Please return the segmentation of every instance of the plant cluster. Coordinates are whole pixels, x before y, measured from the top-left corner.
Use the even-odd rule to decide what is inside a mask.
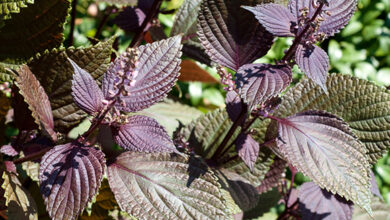
[[[61,47],[63,26],[71,4],[66,0],[44,0],[33,2],[20,0],[0,4],[0,42],[9,42],[0,46],[0,70],[2,79],[12,82],[3,86],[12,98],[1,97],[1,118],[11,121],[20,132],[9,143],[1,147],[2,175],[0,209],[7,209],[8,219],[37,219],[40,212],[33,190],[28,191],[18,178],[26,173],[33,182],[37,180],[47,215],[53,219],[92,219],[123,218],[123,211],[128,218],[146,219],[248,219],[259,217],[280,202],[282,206],[278,219],[362,219],[389,217],[389,208],[383,204],[370,167],[389,149],[390,91],[370,82],[350,76],[327,73],[330,67],[328,55],[318,44],[339,32],[348,23],[356,9],[357,0],[274,0],[185,0],[177,13],[170,37],[153,34],[154,42],[139,46],[158,25],[155,19],[163,2],[158,0],[140,2],[138,7],[126,7],[113,21],[124,29],[137,31],[124,53],[115,53],[115,36],[103,42],[92,40],[95,45],[85,48]],[[221,81],[226,91],[226,106],[203,115],[190,107],[165,98],[178,79],[182,61],[182,54],[217,68]],[[281,59],[269,64],[254,62],[268,53],[276,37],[291,37],[294,41]],[[161,118],[152,116],[160,106],[167,108],[179,122],[169,120],[170,131],[160,124]],[[91,122],[74,140],[67,135],[86,118]],[[305,76],[296,86],[291,86],[295,64]],[[298,171],[312,180],[298,187],[293,182]],[[35,27],[29,29],[33,34],[21,30],[14,25],[28,26],[26,18],[30,18]],[[182,110],[195,117],[191,122],[181,119]],[[6,117],[11,104],[6,104],[12,100],[13,115]]]

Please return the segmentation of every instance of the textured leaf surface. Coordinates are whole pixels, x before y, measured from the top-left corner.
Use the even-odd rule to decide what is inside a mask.
[[[294,37],[294,33],[291,30],[292,25],[296,24],[297,20],[290,12],[285,6],[279,4],[269,3],[270,4],[259,5],[255,7],[242,7],[253,13],[258,21],[265,27],[267,31],[268,31],[276,36],[285,37]]]
[[[100,150],[93,147],[85,146],[75,142],[57,146],[45,154],[40,165],[39,178],[41,190],[46,206],[46,208],[51,218],[58,219],[76,219],[78,215],[82,212],[87,204],[97,192],[101,183],[105,168],[105,160],[104,155]]]
[[[317,84],[322,87],[322,88],[327,93],[326,83],[329,67],[329,58],[326,52],[322,49],[316,45],[308,46],[299,45],[296,52],[296,62],[299,67],[305,74],[307,76]]]
[[[233,90],[228,92],[227,92],[225,101],[226,103],[226,110],[230,119],[233,121],[237,120],[239,117],[241,113],[243,108],[243,104],[241,100],[241,97]]]
[[[282,65],[278,66],[266,64],[249,64],[241,67],[236,76],[236,81],[241,97],[249,104],[255,106],[264,102],[273,97],[278,95],[290,84],[292,76],[291,69],[287,66]]]
[[[138,113],[147,116],[153,118],[159,122],[167,131],[170,137],[174,131],[178,128],[180,124],[187,125],[193,120],[199,117],[204,114],[196,108],[168,99],[163,100],[165,101],[156,104]]]
[[[10,145],[3,145],[2,147],[1,145],[0,152],[0,153],[10,156],[14,156],[18,155],[18,152]]]
[[[389,149],[390,143],[390,92],[384,88],[382,88],[370,82],[346,75],[338,75],[334,74],[329,76],[327,82],[328,96],[322,90],[309,80],[305,79],[289,90],[283,97],[282,103],[275,112],[275,116],[280,117],[284,117],[306,110],[315,109],[327,111],[337,115],[347,122],[352,129],[354,134],[363,142],[367,149],[371,164],[373,164]]]
[[[255,141],[249,134],[245,134],[241,133],[242,134],[239,134],[235,143],[236,145],[236,149],[238,153],[239,156],[250,169],[251,170],[253,170],[255,164],[258,156],[260,147],[258,142]]]
[[[247,180],[241,176],[237,174],[224,169],[217,173],[217,174],[222,182],[223,187],[227,189],[232,197],[235,203],[239,206],[242,211],[246,211],[252,209],[257,205],[258,199],[258,194],[256,188]]]
[[[82,69],[73,61],[69,59],[70,62],[73,67],[75,74],[73,75],[72,88],[72,95],[77,106],[86,112],[90,114],[99,113],[104,107],[102,102],[104,98],[103,94],[98,85],[96,81],[92,77],[89,73]]]
[[[274,156],[269,150],[268,148],[261,148],[256,162],[252,171],[249,169],[247,165],[243,162],[241,158],[234,160],[222,165],[222,168],[224,168],[231,172],[238,174],[248,181],[254,186],[259,186],[262,182],[270,168],[272,164]]]
[[[63,40],[63,25],[66,19],[70,5],[69,0],[39,0],[30,5],[26,8],[21,9],[20,13],[12,15],[12,19],[6,20],[4,21],[5,25],[0,31],[0,60],[8,59],[25,60],[33,56],[37,53],[43,52],[48,49],[59,47]]]
[[[383,201],[383,198],[381,194],[376,180],[375,175],[373,171],[370,172],[371,186],[371,190],[372,194],[382,199]]]
[[[146,0],[96,0],[99,2],[105,2],[111,4],[125,5],[134,6],[139,2],[137,1],[148,1]]]
[[[182,4],[177,12],[176,11],[174,23],[171,30],[170,36],[174,36],[179,34],[183,34],[187,36],[196,34],[197,28],[197,16],[202,0],[185,0]],[[200,44],[198,40],[194,40],[191,38],[188,43],[191,44],[200,46]]]
[[[139,52],[139,62],[135,70],[138,71],[138,75],[134,78],[136,81],[134,85],[129,88],[130,95],[125,97],[121,95],[121,99],[126,103],[126,107],[123,107],[119,104],[116,105],[117,108],[128,112],[134,112],[142,110],[163,99],[170,90],[178,78],[181,60],[181,35],[157,42],[151,44],[147,44],[138,48]],[[105,97],[109,97],[109,91],[117,92],[117,89],[114,89],[114,81],[121,67],[121,62],[124,62],[126,54],[124,54],[114,62],[109,68],[104,76],[102,90]]]
[[[299,206],[302,215],[302,219],[319,220],[327,219],[329,220],[338,219],[342,219],[347,220],[352,218],[353,208],[353,203],[349,202],[337,195],[335,195],[325,190],[323,190],[313,182],[307,182],[302,185],[299,189]]]
[[[30,220],[34,219],[38,219],[38,214],[37,207],[34,200],[26,189],[22,185],[16,175],[17,174],[6,172],[6,171],[1,175],[4,181],[1,187],[5,190],[4,195],[6,201],[7,211],[7,215],[9,219],[19,219],[23,220],[27,219]]]
[[[30,161],[28,161],[21,164],[23,169],[30,178],[34,181],[39,181],[39,163],[34,162]]]
[[[321,24],[318,32],[322,32],[329,36],[333,36],[336,32],[337,33],[348,23],[354,12],[356,10],[357,0],[329,0],[329,6],[324,6],[323,9],[329,12],[331,16],[324,14],[321,16],[325,19]],[[297,17],[301,14],[299,10],[305,7],[309,8],[309,17],[313,16],[316,10],[311,1],[301,0],[294,0],[289,2],[289,7],[293,15]]]
[[[280,136],[276,141],[279,149],[287,161],[312,180],[321,187],[338,194],[371,212],[369,205],[371,195],[370,188],[370,166],[368,162],[365,148],[353,135],[347,124],[340,119],[328,113],[319,111],[307,111],[278,121],[278,132]]]
[[[44,130],[51,137],[53,141],[57,141],[57,136],[54,130],[54,124],[52,111],[49,99],[45,91],[42,87],[39,82],[34,75],[26,65],[23,65],[18,72],[18,76],[16,80],[19,91],[23,96],[31,111],[36,123],[39,125],[40,129]]]
[[[2,17],[9,18],[11,13],[19,13],[21,8],[29,7],[28,6],[28,4],[33,4],[34,2],[34,0],[7,0],[0,2],[0,14]]]
[[[265,175],[264,180],[262,180],[260,185],[257,188],[257,189],[260,195],[261,194],[267,192],[273,188],[278,186],[282,183],[283,179],[285,176],[285,174],[287,163],[283,160],[279,158],[275,158],[275,159],[267,173]]]
[[[138,218],[143,219],[185,219],[189,218],[198,219],[224,219],[229,218],[230,214],[227,209],[226,204],[221,192],[221,186],[218,182],[218,178],[214,174],[207,166],[195,158],[184,155],[177,155],[165,153],[156,153],[148,154],[132,152],[124,152],[108,168],[108,178],[110,186],[121,209]]]
[[[273,36],[264,29],[250,12],[240,7],[243,5],[253,6],[265,2],[262,0],[234,0],[230,1],[216,0],[206,0],[202,2],[198,17],[198,36],[207,53],[213,61],[236,71],[242,66],[250,63],[266,54],[272,44]]]
[[[68,62],[68,58],[72,59],[81,68],[90,73],[95,80],[101,80],[102,77],[107,68],[110,61],[113,39],[112,37],[111,39],[105,42],[101,42],[93,46],[85,48],[73,48],[56,50],[56,49],[44,54],[38,58],[35,59],[28,64],[31,70],[38,79],[48,95],[50,100],[56,129],[65,133],[87,116],[82,110],[77,107],[71,94],[72,90],[72,82],[74,70],[70,63]]]
[[[112,130],[115,142],[125,149],[128,150],[142,152],[174,152],[176,149],[172,141],[167,133],[163,127],[159,125],[157,121],[151,118],[146,116],[137,115],[135,116],[131,116],[128,123],[117,128],[112,128]]]
[[[373,219],[378,220],[386,220],[390,219],[390,206],[387,204],[383,202],[377,197],[373,197],[372,199],[372,203],[371,207],[373,211],[373,214],[371,218],[368,213],[363,209],[357,206],[354,207],[354,210],[352,219],[355,220],[369,220]]]

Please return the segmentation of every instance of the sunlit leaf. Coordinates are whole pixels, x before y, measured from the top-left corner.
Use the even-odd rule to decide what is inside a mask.
[[[352,218],[353,206],[352,202],[349,202],[339,196],[322,189],[313,182],[307,182],[300,186],[299,191],[299,207],[302,215],[302,219],[313,220],[321,220],[326,219],[330,220],[337,219],[343,219],[347,220]]]
[[[181,35],[159,41],[152,44],[148,44],[138,47],[139,54],[138,63],[135,70],[138,72],[134,79],[136,83],[129,88],[130,96],[124,96],[121,94],[120,99],[126,103],[125,108],[118,103],[116,107],[121,110],[129,112],[134,112],[142,110],[163,99],[170,90],[178,78],[181,60]],[[112,63],[104,76],[102,90],[106,98],[110,95],[109,91],[116,93],[119,90],[114,88],[114,79],[118,76],[118,72],[123,64],[126,66],[130,65],[128,62],[129,53],[125,52]],[[125,72],[126,70],[121,70]]]
[[[189,44],[193,45],[200,46],[200,43],[198,39],[194,39],[192,38],[196,38],[197,24],[197,16],[202,0],[185,0],[176,13],[174,23],[171,30],[170,36],[173,36],[179,34],[183,34],[188,37],[191,38],[186,42]],[[191,36],[194,35],[196,36]]]
[[[322,88],[327,93],[326,83],[329,67],[329,58],[327,54],[324,50],[319,47],[315,45],[306,46],[302,45],[299,45],[296,52],[296,62],[299,67],[305,74],[307,76]]]
[[[242,7],[248,10],[254,14],[256,18],[266,29],[268,31],[276,36],[285,37],[294,37],[294,33],[292,31],[292,26],[296,25],[297,21],[295,17],[291,14],[289,10],[285,7],[283,5],[270,3],[271,4],[265,4],[254,7]]]
[[[22,7],[23,8],[28,7],[29,4],[33,4],[34,2],[34,0],[10,0],[6,1],[0,2],[0,18],[2,17],[9,18],[11,15],[11,13],[19,13]]]
[[[257,64],[249,64],[241,67],[237,73],[236,78],[236,82],[239,92],[241,96],[249,105],[254,106],[265,102],[271,98],[278,95],[290,84],[292,77],[291,69],[287,66],[283,65]]]
[[[48,95],[50,100],[56,129],[62,132],[67,132],[74,126],[87,116],[85,112],[77,107],[71,94],[72,90],[72,82],[74,70],[68,60],[68,58],[72,59],[78,66],[88,72],[96,80],[101,80],[101,79],[109,64],[111,55],[112,45],[114,38],[112,38],[105,42],[101,42],[93,46],[85,48],[81,48],[55,49],[50,52],[45,53],[28,64],[31,70],[38,79]]]
[[[39,127],[51,137],[53,141],[57,141],[57,136],[54,130],[54,124],[52,110],[50,105],[50,101],[44,89],[34,75],[26,65],[23,65],[18,72],[18,76],[16,80],[19,91],[23,96],[31,111],[36,123],[40,126]]]
[[[284,95],[282,103],[275,112],[275,116],[280,117],[286,117],[305,110],[315,109],[327,111],[337,115],[347,122],[352,129],[354,133],[366,147],[370,163],[373,164],[389,149],[390,143],[390,91],[380,87],[370,82],[346,75],[340,75],[334,74],[329,76],[327,81],[328,95],[323,92],[322,89],[308,79],[304,79]]]
[[[372,216],[372,217],[363,209],[357,206],[354,207],[353,215],[352,219],[355,220],[373,220],[371,219],[380,220],[386,220],[390,219],[390,206],[382,201],[381,200],[381,199],[377,197],[373,197],[371,207],[373,211]]]
[[[76,142],[63,145],[58,145],[45,154],[40,165],[39,176],[40,186],[47,210],[51,218],[58,219],[76,219],[84,209],[87,204],[97,192],[101,183],[105,168],[105,160],[104,155],[100,150],[90,146],[86,146]]]
[[[30,5],[26,8],[22,8],[18,14],[13,14],[11,19],[4,21],[5,25],[0,32],[0,60],[11,59],[19,61],[24,61],[38,53],[41,53],[48,49],[56,48],[61,45],[63,38],[64,23],[68,14],[68,10],[70,6],[70,2],[67,0],[39,0]]]
[[[163,127],[159,125],[157,121],[147,116],[136,115],[130,117],[127,123],[117,128],[116,127],[112,127],[113,136],[116,143],[122,147],[127,150],[143,152],[173,152],[176,150],[175,146],[167,133]]]
[[[335,116],[322,111],[307,111],[289,117],[285,119],[278,119],[278,128],[279,138],[276,140],[278,148],[287,161],[321,187],[338,194],[371,212],[370,206],[370,196],[371,198],[369,173],[370,167],[364,146],[355,138],[347,124]]]
[[[0,153],[10,156],[14,156],[18,155],[18,152],[11,146],[13,145],[3,145],[2,147],[1,145],[0,152]]]
[[[184,155],[177,155],[165,153],[154,153],[150,154],[131,152],[124,152],[108,167],[108,178],[110,186],[121,209],[136,217],[141,219],[172,218],[185,219],[189,218],[200,219],[227,219],[231,215],[221,192],[221,186],[218,182],[218,179],[210,169],[198,159]]]
[[[240,7],[246,5],[253,6],[265,2],[262,0],[234,0],[230,1],[216,0],[206,0],[202,2],[198,17],[198,36],[207,53],[214,62],[236,71],[242,66],[250,63],[266,54],[272,44],[273,36],[264,29],[250,12]]]
[[[16,174],[5,171],[3,172],[2,177],[4,181],[1,187],[5,190],[4,195],[6,201],[7,211],[7,215],[9,219],[28,220],[38,219],[38,214],[36,205],[34,200],[26,189],[22,185],[18,179]]]
[[[89,73],[82,69],[73,61],[69,59],[69,61],[73,67],[75,74],[73,75],[72,88],[72,95],[75,102],[79,108],[90,114],[98,113],[104,108],[102,100],[104,99],[103,94],[98,85],[96,81],[92,77]]]

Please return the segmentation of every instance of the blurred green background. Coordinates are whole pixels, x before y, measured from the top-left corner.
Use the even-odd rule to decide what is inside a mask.
[[[347,27],[334,37],[323,42],[321,46],[328,51],[331,64],[331,72],[337,72],[345,74],[350,74],[360,78],[369,80],[383,86],[390,86],[390,0],[359,0],[358,10]],[[95,1],[83,0],[79,0],[77,7],[77,13],[74,46],[86,46],[90,44],[88,37],[92,38],[105,39],[115,34],[119,37],[119,42],[118,47],[121,52],[129,45],[132,37],[132,33],[126,33],[115,25],[112,20],[118,14],[114,13],[110,14],[101,33],[96,35],[97,30],[99,25],[104,18],[104,11],[109,6],[103,3],[96,4]],[[177,86],[172,93],[186,103],[199,109],[204,112],[206,112],[224,105],[224,92],[221,85],[215,84],[208,84],[196,82],[179,82]],[[373,168],[375,173],[380,190],[385,200],[390,204],[390,154],[386,154]],[[291,39],[277,39],[270,52],[264,57],[256,62],[273,62],[283,56],[283,52],[291,42]],[[172,14],[160,14],[159,19],[165,33],[169,33],[173,23],[174,13]],[[181,4],[183,0],[164,1],[162,8],[166,11],[172,11],[178,8]],[[213,76],[217,77],[216,70],[205,66],[206,65],[200,65]],[[294,82],[297,82],[301,76],[298,69],[295,69]],[[298,184],[306,180],[300,174],[297,179]],[[68,38],[70,27],[67,23],[65,36]]]

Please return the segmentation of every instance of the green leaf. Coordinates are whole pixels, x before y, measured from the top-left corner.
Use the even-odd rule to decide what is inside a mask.
[[[121,209],[138,218],[143,219],[226,219],[231,218],[231,214],[223,195],[221,187],[216,176],[203,162],[196,158],[185,155],[178,155],[166,153],[152,153],[124,152],[108,167],[108,178],[110,186]]]
[[[220,179],[222,186],[228,191],[235,202],[240,208],[241,210],[245,211],[249,210],[253,208],[257,205],[258,199],[258,193],[255,187],[247,180],[241,176],[233,172],[231,172],[225,169],[222,169],[217,172],[217,175]]]
[[[14,74],[12,73],[8,70],[6,69],[12,69],[17,70],[20,66],[21,65],[13,64],[12,64],[0,62],[0,82],[11,82],[14,78]]]
[[[329,90],[327,95],[318,87],[307,79],[304,79],[284,95],[282,103],[275,112],[275,116],[280,117],[286,117],[309,109],[323,110],[334,114],[340,117],[349,124],[353,132],[366,147],[369,158],[369,162],[373,164],[389,149],[390,143],[390,91],[389,91],[370,82],[347,75],[333,74],[328,77],[327,86]]]
[[[189,106],[169,99],[165,99],[164,102],[160,102],[138,113],[138,114],[147,116],[155,119],[167,130],[168,134],[172,136],[172,133],[178,128],[180,123],[184,125],[188,124],[193,120],[201,116],[203,113],[195,108]]]
[[[119,5],[128,6],[133,6],[137,5],[138,1],[139,0],[96,0],[99,2],[105,2],[111,4]],[[140,0],[143,1],[145,0]]]
[[[33,4],[34,2],[34,0],[6,0],[1,2],[0,3],[0,18],[2,17],[6,19],[9,18],[11,13],[19,13],[21,8],[29,7],[28,6],[28,4]]]
[[[16,60],[18,62],[23,62],[36,54],[60,46],[63,40],[64,23],[66,19],[70,5],[69,0],[40,0],[29,6],[29,7],[21,9],[20,13],[13,15],[12,19],[4,21],[5,26],[0,29],[0,61],[4,61],[6,59]]]
[[[230,137],[226,144],[223,148],[226,153],[223,155],[215,155],[218,147],[222,142],[224,138],[233,124],[228,115],[225,109],[218,109],[200,117],[181,130],[181,132],[188,141],[191,148],[204,159],[216,158],[216,162],[220,164],[222,168],[228,169],[230,171],[239,174],[255,186],[259,186],[273,161],[273,155],[269,149],[264,147],[260,149],[259,155],[252,173],[246,164],[237,155],[234,142],[241,131],[240,125],[235,132]],[[269,120],[262,121],[258,120],[250,127],[255,131],[255,135],[252,135],[255,140],[261,144],[264,142],[265,134]],[[224,162],[227,157],[231,158],[236,157],[227,163]]]
[[[185,0],[181,6],[180,7],[177,13],[176,12],[174,23],[171,30],[170,36],[174,36],[179,34],[190,35],[196,35],[197,27],[197,16],[202,0]],[[201,45],[199,41],[196,37],[194,37],[189,39],[186,43],[189,44],[196,46],[200,48],[201,48]]]
[[[27,220],[38,219],[37,207],[34,200],[26,189],[25,190],[15,174],[5,171],[2,176],[4,181],[1,187],[5,190],[4,196],[6,199],[6,206],[8,207],[7,211],[7,215],[9,219]]]
[[[277,189],[278,188],[273,188],[272,190],[265,193],[260,194],[257,205],[252,209],[246,212],[244,212],[244,219],[257,219],[262,216],[269,211],[272,207],[276,206],[282,197],[282,196]]]
[[[75,61],[79,67],[90,73],[94,79],[101,80],[110,62],[110,57],[112,49],[113,37],[109,41],[101,42],[91,47],[81,48],[55,49],[40,56],[31,61],[28,65],[33,73],[38,79],[45,90],[50,100],[54,118],[55,128],[61,132],[66,132],[79,123],[87,115],[75,105],[71,93],[71,89],[74,70],[67,59],[69,58]]]
[[[380,220],[386,220],[390,219],[390,206],[384,203],[377,197],[373,197],[371,207],[373,211],[373,214],[371,218],[368,213],[364,210],[356,206],[355,205],[353,215],[352,219],[355,220],[373,220],[371,219]]]

